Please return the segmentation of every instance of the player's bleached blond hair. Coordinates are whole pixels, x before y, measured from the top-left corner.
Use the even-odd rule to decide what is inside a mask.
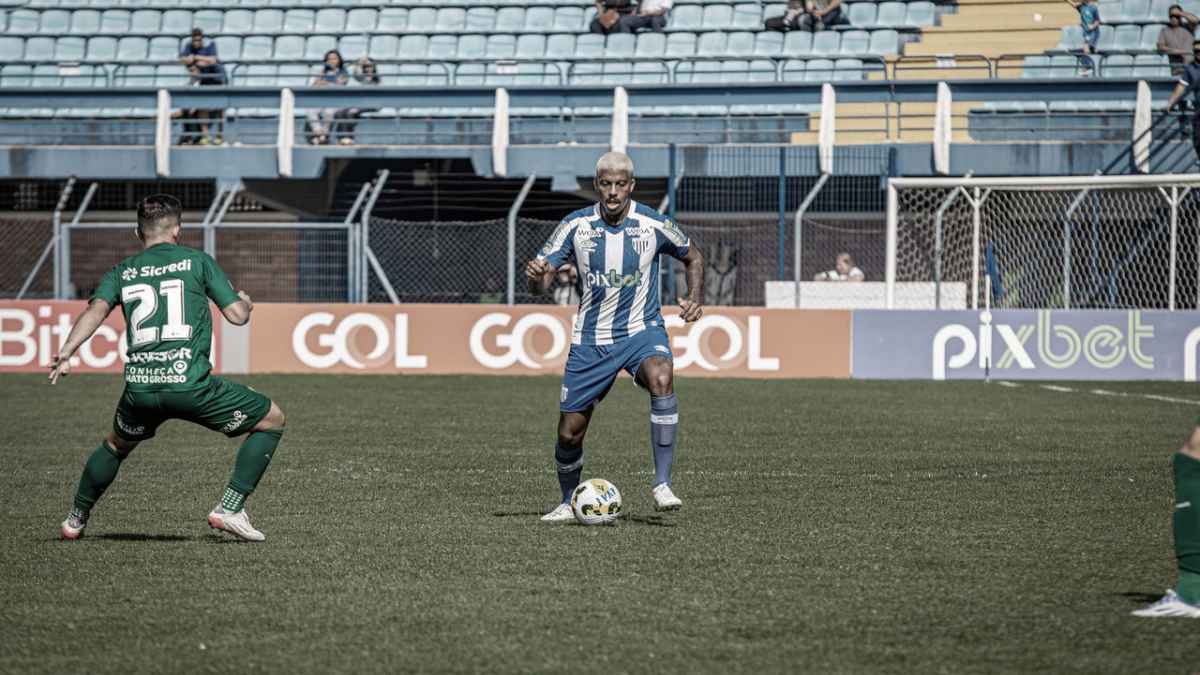
[[[632,161],[627,154],[619,152],[609,152],[600,157],[596,165],[596,175],[598,176],[602,173],[608,171],[624,173],[632,179],[634,175],[634,166]]]

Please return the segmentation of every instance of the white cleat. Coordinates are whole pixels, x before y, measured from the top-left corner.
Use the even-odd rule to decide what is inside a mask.
[[[1141,609],[1132,612],[1133,616],[1152,618],[1200,618],[1200,606],[1193,605],[1183,601],[1174,590],[1167,590],[1165,595],[1159,600]]]
[[[208,523],[211,528],[228,532],[245,541],[261,542],[265,540],[265,535],[252,526],[247,513],[244,509],[236,513],[229,513],[219,506],[207,515]]]
[[[61,540],[78,540],[83,536],[83,532],[86,526],[86,521],[69,517],[61,523]]]
[[[566,503],[561,503],[550,512],[544,515],[540,519],[542,522],[559,523],[571,521],[575,520],[574,512],[570,504]]]
[[[672,491],[668,483],[661,483],[653,488],[652,492],[655,502],[655,507],[656,511],[675,511],[680,510],[682,506],[682,502]]]

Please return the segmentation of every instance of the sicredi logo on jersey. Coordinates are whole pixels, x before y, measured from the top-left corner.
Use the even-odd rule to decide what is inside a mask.
[[[640,283],[642,276],[640,270],[631,275],[623,275],[614,268],[606,273],[592,272],[588,272],[586,276],[588,284],[593,287],[610,287],[614,288],[635,287]]]
[[[123,280],[128,281],[139,277],[155,277],[171,273],[186,271],[191,271],[192,263],[192,259],[187,259],[163,266],[143,266],[137,269],[133,268],[129,268],[122,271],[121,276]]]

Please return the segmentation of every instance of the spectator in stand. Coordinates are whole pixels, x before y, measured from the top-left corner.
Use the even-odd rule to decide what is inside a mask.
[[[1158,53],[1167,55],[1171,66],[1172,75],[1177,76],[1183,72],[1183,66],[1192,63],[1194,59],[1192,49],[1195,28],[1200,21],[1196,16],[1183,10],[1181,6],[1176,4],[1169,8],[1169,25],[1162,28],[1157,39],[1156,45]]]
[[[1200,64],[1196,63],[1200,55],[1200,41],[1195,41],[1193,45],[1193,58],[1192,62],[1184,66],[1175,88],[1166,105],[1166,111],[1170,111],[1188,95],[1191,94],[1194,111],[1190,115],[1192,127],[1191,133],[1194,150],[1198,158],[1200,158]],[[1184,124],[1189,116],[1186,109],[1181,111],[1180,123]]]
[[[308,126],[308,140],[311,145],[329,144],[333,121],[342,111],[334,108],[312,109],[306,115]],[[313,79],[312,86],[316,87],[329,86],[346,86],[349,82],[350,76],[344,65],[344,59],[338,50],[331,50],[325,53],[322,74]]]
[[[865,276],[861,269],[857,267],[851,255],[847,252],[842,252],[837,255],[834,269],[814,275],[814,281],[857,282],[862,282]]]
[[[622,17],[621,22],[625,24],[628,32],[636,32],[647,29],[653,32],[663,32],[666,26],[669,12],[673,6],[673,0],[641,0],[636,13]]]
[[[1084,39],[1083,56],[1079,58],[1080,68],[1080,75],[1089,75],[1094,69],[1094,60],[1090,57],[1096,53],[1096,48],[1099,36],[1099,29],[1101,21],[1097,0],[1063,0],[1079,11],[1080,21]]]
[[[635,8],[630,0],[596,0],[596,17],[590,24],[590,32],[607,35],[613,33],[622,33],[631,32],[628,23],[622,19],[633,15]]]
[[[804,0],[788,0],[787,8],[784,15],[767,18],[764,22],[765,29],[785,32],[794,29],[799,28],[799,22],[805,11],[805,4]]]
[[[353,80],[359,84],[369,86],[375,86],[381,83],[374,64],[368,57],[364,56],[353,66]],[[354,145],[354,133],[358,122],[350,121],[335,122],[335,131],[341,145]],[[348,108],[337,111],[335,118],[342,120],[356,120],[360,118],[366,113],[376,111],[377,109]]]
[[[187,68],[190,78],[190,84],[194,86],[221,86],[226,83],[224,70],[219,60],[215,43],[205,41],[202,29],[197,27],[192,30],[190,40],[185,43],[179,54],[179,60]],[[220,122],[223,117],[223,110],[203,110],[193,109],[185,111],[183,118],[198,120],[195,124],[185,123],[182,144],[197,143],[203,145],[223,143],[219,131],[210,135],[210,121]]]
[[[788,5],[784,15],[769,18],[765,20],[764,25],[767,30],[786,31],[801,29],[815,32],[823,30],[843,22],[841,7],[842,0],[788,0]]]
[[[574,265],[568,264],[558,270],[555,276],[552,294],[555,304],[566,306],[576,306],[579,301],[579,295],[577,281],[577,273]]]

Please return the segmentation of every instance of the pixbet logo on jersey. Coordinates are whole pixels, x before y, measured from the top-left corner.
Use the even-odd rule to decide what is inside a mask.
[[[407,314],[397,312],[391,325],[378,315],[366,313],[351,313],[338,321],[333,313],[316,312],[305,316],[296,324],[291,335],[294,355],[307,366],[321,370],[344,364],[357,370],[377,367],[391,360],[396,368],[424,369],[428,367],[427,356],[409,354],[409,323]],[[328,351],[319,354],[309,347],[309,335],[319,329],[325,329],[316,333],[316,345]]]
[[[623,275],[615,269],[611,269],[607,273],[593,272],[587,272],[586,277],[588,285],[592,287],[599,287],[604,288],[609,287],[613,288],[636,287],[641,281],[642,275],[640,270],[631,275]]]
[[[0,369],[31,370],[48,367],[53,356],[65,341],[70,330],[74,314],[83,308],[84,303],[27,304],[21,307],[0,307]],[[127,357],[124,333],[115,322],[107,322],[99,327],[93,337],[83,344],[71,360],[71,366],[101,370],[116,370]]]

